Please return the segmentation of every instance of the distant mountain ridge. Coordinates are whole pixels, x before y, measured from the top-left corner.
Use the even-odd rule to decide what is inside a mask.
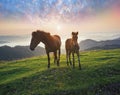
[[[120,48],[120,38],[117,38],[117,39],[102,41],[97,41],[89,39],[81,41],[79,44],[80,48],[80,50],[87,50],[100,49],[109,49]]]
[[[41,47],[38,46],[34,51],[31,51],[29,48],[29,46],[19,46],[11,47],[7,46],[4,46],[0,47],[0,60],[13,60],[25,58],[36,56],[44,55],[45,53],[45,49]]]

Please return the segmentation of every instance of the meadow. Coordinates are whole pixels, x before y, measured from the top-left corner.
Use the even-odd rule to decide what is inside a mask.
[[[41,56],[30,58],[20,60],[4,62],[2,60],[0,63],[0,95],[120,95],[120,49],[115,49],[111,50],[100,50],[88,51],[80,52],[82,70],[79,70],[77,62],[77,56],[76,58],[76,62],[74,70],[71,66],[66,66],[66,59],[65,54],[61,55],[60,65],[58,68],[57,65],[53,63],[53,57],[51,60],[51,67],[49,70],[47,67],[47,56]]]

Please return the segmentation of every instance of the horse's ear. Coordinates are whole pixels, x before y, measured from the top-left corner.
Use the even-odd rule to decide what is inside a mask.
[[[38,32],[32,32],[32,36],[35,36],[37,33]]]
[[[74,35],[74,32],[72,32],[72,35]]]
[[[47,34],[50,35],[49,31]]]
[[[78,36],[78,31],[76,33]]]
[[[38,32],[40,32],[40,30],[35,31]]]

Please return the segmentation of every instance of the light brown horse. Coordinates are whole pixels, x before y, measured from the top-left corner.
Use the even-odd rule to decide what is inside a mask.
[[[38,47],[37,46],[41,41],[44,45],[45,43],[45,48],[48,59],[48,68],[50,68],[50,57],[49,53],[52,52],[54,53],[54,63],[58,62],[57,63],[58,67],[59,65],[60,57],[61,49],[60,51],[61,43],[61,38],[57,35],[52,35],[49,33],[39,30],[38,30],[34,32],[32,32],[32,37],[30,45],[30,49],[33,50],[36,48],[34,47]]]
[[[76,53],[78,58],[79,68],[80,69],[81,69],[80,58],[79,50],[79,46],[77,41],[78,37],[78,32],[72,32],[72,38],[66,40],[65,44],[66,52],[66,58],[67,64],[68,66],[70,62],[70,65],[72,65],[71,58],[71,54],[72,52],[73,62],[73,67],[74,69],[75,65],[74,53]]]

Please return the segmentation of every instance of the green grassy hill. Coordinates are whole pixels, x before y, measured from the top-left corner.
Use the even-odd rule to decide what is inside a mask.
[[[51,64],[51,68],[47,70],[47,57],[45,56],[31,58],[22,60],[6,62],[0,62],[0,95],[120,95],[120,49],[115,49],[113,50],[105,50],[93,51],[81,52],[81,60],[82,70],[78,70],[78,65],[76,62],[76,67],[74,70],[72,67],[68,67],[66,64],[65,54],[61,56],[61,62],[60,67],[57,67],[57,65],[53,64],[53,59],[52,57]]]

